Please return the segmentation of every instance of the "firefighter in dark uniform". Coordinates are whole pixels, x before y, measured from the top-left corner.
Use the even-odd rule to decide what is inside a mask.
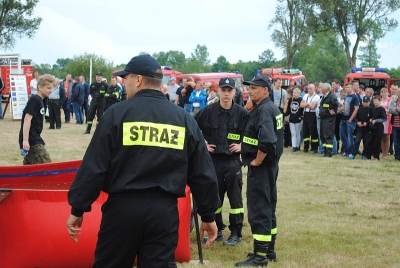
[[[104,111],[105,111],[114,104],[120,101],[120,94],[122,90],[122,88],[118,85],[116,77],[112,77],[111,82],[104,96],[105,100],[105,106]]]
[[[97,73],[96,76],[96,81],[90,85],[90,94],[92,98],[89,108],[87,122],[87,128],[85,134],[90,134],[91,129],[93,124],[94,117],[97,116],[97,121],[100,122],[104,111],[104,106],[105,104],[104,97],[108,87],[107,83],[103,81],[103,77],[101,73]]]
[[[189,185],[202,219],[201,233],[208,236],[207,245],[211,245],[218,235],[214,212],[219,207],[218,184],[212,161],[207,149],[203,136],[194,119],[182,109],[170,103],[160,91],[162,75],[160,64],[149,55],[141,55],[131,59],[124,70],[114,74],[124,78],[129,100],[112,105],[106,113],[95,132],[76,177],[68,194],[69,202],[72,207],[71,214],[67,222],[67,229],[72,239],[77,240],[83,220],[83,213],[90,211],[92,202],[96,200],[101,190],[109,194],[107,202],[102,206],[102,219],[96,248],[94,267],[132,268],[135,255],[138,256],[138,267],[175,267],[175,250],[178,238],[178,221],[177,198],[185,195],[185,185]]]
[[[333,143],[335,132],[335,125],[337,112],[339,104],[336,95],[331,92],[331,88],[330,84],[326,83],[322,83],[320,86],[321,92],[323,96],[321,100],[319,108],[320,124],[320,136],[322,144],[324,148],[324,157],[332,157]]]
[[[234,246],[240,242],[242,237],[243,217],[244,212],[242,196],[242,173],[241,171],[242,163],[240,159],[241,144],[241,139],[247,119],[247,111],[243,108],[234,102],[235,92],[235,81],[230,78],[222,78],[219,82],[218,94],[220,98],[219,102],[213,104],[208,106],[197,114],[196,119],[207,143],[208,150],[212,157],[217,174],[219,186],[220,206],[216,212],[216,221],[218,229],[217,241],[223,240],[223,236],[222,232],[224,228],[222,217],[222,207],[225,194],[226,192],[230,203],[229,226],[232,235],[223,243],[226,245]]]
[[[278,108],[269,97],[272,92],[270,82],[265,78],[256,76],[250,81],[244,83],[244,85],[249,85],[249,94],[254,106],[251,112],[243,135],[242,146],[242,156],[244,163],[248,165],[247,195],[248,217],[254,241],[254,252],[249,254],[244,261],[236,263],[236,266],[266,266],[269,260],[276,261],[276,255],[274,250],[277,231],[276,218],[275,214],[277,198],[277,193],[276,184],[278,173],[278,163],[283,151],[283,136],[284,124],[283,115]]]

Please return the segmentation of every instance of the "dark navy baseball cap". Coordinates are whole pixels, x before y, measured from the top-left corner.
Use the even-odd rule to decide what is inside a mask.
[[[231,78],[221,78],[219,82],[219,86],[220,88],[224,88],[228,87],[232,89],[236,88],[235,87],[235,81]]]
[[[142,75],[145,76],[154,78],[162,80],[163,76],[160,64],[158,63],[156,59],[151,56],[147,54],[144,55],[140,55],[132,58],[127,65],[126,65],[124,70],[115,72],[112,74],[115,76],[119,76],[123,78],[130,74]]]
[[[254,76],[252,80],[248,81],[244,81],[243,84],[244,85],[248,85],[246,86],[252,85],[264,87],[269,88],[267,89],[271,90],[271,84],[267,77],[261,76]]]

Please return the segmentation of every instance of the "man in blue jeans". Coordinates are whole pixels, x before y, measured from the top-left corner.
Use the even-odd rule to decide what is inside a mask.
[[[343,116],[340,125],[340,134],[344,147],[345,153],[343,154],[350,159],[354,159],[355,155],[355,143],[353,134],[356,128],[356,123],[355,119],[359,108],[360,102],[359,104],[359,99],[355,93],[353,87],[348,84],[345,88],[347,95],[345,99]],[[358,84],[358,82],[353,82],[354,84]]]

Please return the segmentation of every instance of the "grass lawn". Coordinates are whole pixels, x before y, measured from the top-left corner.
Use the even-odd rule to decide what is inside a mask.
[[[279,261],[268,266],[273,267],[400,267],[400,162],[391,160],[379,161],[346,160],[339,156],[329,160],[316,155],[285,151],[280,166],[280,175],[278,181],[278,239],[276,247]],[[43,135],[48,150],[53,161],[61,161],[81,159],[92,135],[82,135],[86,127],[73,124],[64,124],[62,130],[48,130],[48,124],[46,124]],[[205,259],[209,261],[208,267],[232,267],[235,261],[241,260],[252,248],[251,233],[246,219],[243,234],[243,242],[237,247],[233,248],[224,246],[220,243],[204,251]],[[9,118],[0,122],[1,135],[0,142],[0,165],[16,165],[21,163],[23,159],[19,156],[18,143],[17,144],[20,121],[11,121]],[[193,233],[192,245],[193,259],[197,259],[196,246]],[[227,222],[229,202],[224,203],[224,218]],[[225,238],[230,234],[226,229]],[[245,198],[245,189],[242,190]],[[184,268],[192,265],[183,265]]]

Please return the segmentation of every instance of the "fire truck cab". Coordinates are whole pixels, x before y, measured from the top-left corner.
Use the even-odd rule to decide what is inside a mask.
[[[382,87],[386,87],[389,89],[392,84],[395,83],[395,80],[392,80],[389,74],[387,73],[385,68],[367,68],[353,67],[350,74],[349,72],[345,77],[344,82],[345,86],[355,80],[359,81],[360,85],[367,87],[373,88],[376,93],[380,91]]]
[[[298,69],[287,69],[280,67],[276,68],[267,68],[261,69],[261,74],[264,76],[269,77],[272,81],[273,82],[277,80],[277,79],[281,79],[282,81],[282,88],[285,89],[295,86],[301,87],[305,84],[306,80],[306,78],[302,71]]]

